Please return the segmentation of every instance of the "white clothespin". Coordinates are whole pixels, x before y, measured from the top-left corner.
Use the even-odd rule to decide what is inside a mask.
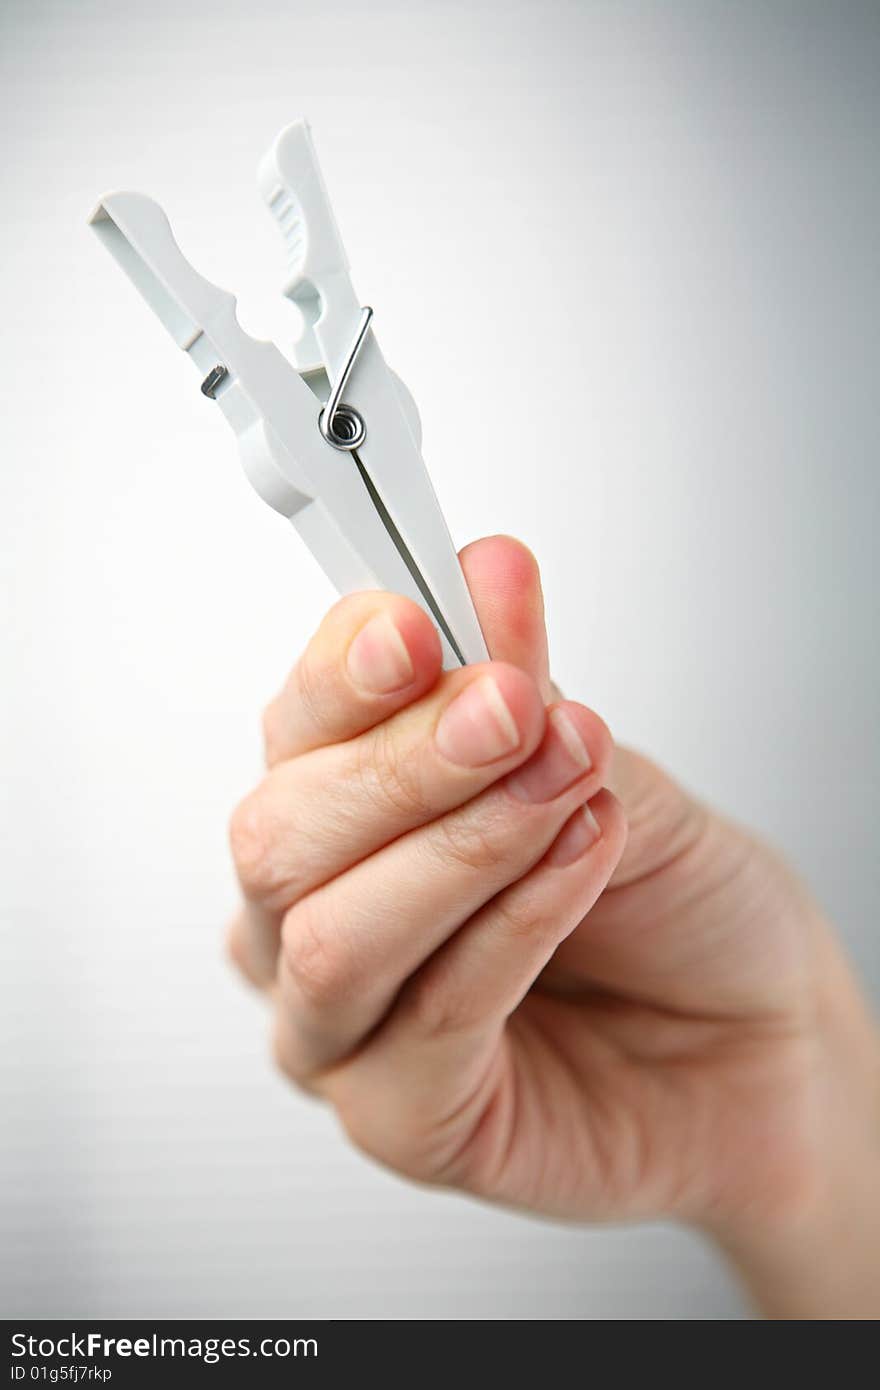
[[[259,186],[288,243],[289,277],[283,291],[301,309],[304,323],[293,367],[274,344],[247,336],[236,319],[234,297],[198,275],[178,248],[163,210],[141,194],[121,192],[105,195],[89,220],[95,231],[201,374],[203,393],[216,401],[236,433],[247,477],[265,501],[292,521],[333,583],[342,592],[378,587],[410,596],[429,612],[439,629],[446,668],[487,659],[487,650],[455,551],[420,452],[420,423],[411,396],[383,359],[370,324],[372,311],[359,306],[306,121],[299,120],[281,132],[259,167]]]

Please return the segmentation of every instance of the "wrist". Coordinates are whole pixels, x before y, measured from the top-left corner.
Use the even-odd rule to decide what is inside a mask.
[[[704,1228],[739,1273],[757,1307],[766,1317],[788,1319],[880,1319],[880,1036],[844,963],[837,959],[817,1015],[810,1093],[812,1143],[787,1199],[768,1211],[739,1213],[733,1218],[706,1223]]]
[[[843,1181],[840,1189],[793,1222],[760,1230],[743,1228],[715,1233],[715,1242],[738,1274],[756,1308],[763,1316],[774,1319],[813,1320],[875,1320],[880,1318],[880,1209],[876,1200],[880,1182],[880,1158],[875,1153],[864,1166],[854,1169],[854,1182]]]

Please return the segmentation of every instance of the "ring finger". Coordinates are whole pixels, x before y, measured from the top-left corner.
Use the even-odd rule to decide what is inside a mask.
[[[305,1078],[349,1053],[385,1014],[405,980],[476,911],[508,885],[522,877],[542,857],[571,813],[599,790],[610,756],[610,738],[602,722],[585,708],[567,703],[550,710],[547,733],[538,752],[525,766],[466,805],[410,833],[303,898],[285,915],[278,978],[279,1005],[288,1015],[287,1067]]]

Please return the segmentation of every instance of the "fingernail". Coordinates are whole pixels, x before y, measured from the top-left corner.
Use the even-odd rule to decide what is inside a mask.
[[[541,747],[528,763],[509,776],[508,785],[513,794],[522,801],[533,803],[547,802],[558,796],[569,786],[592,768],[592,761],[585,744],[572,719],[560,708],[554,708],[548,716],[548,729]]]
[[[489,763],[513,752],[520,745],[520,735],[515,721],[494,678],[487,675],[476,679],[446,707],[438,723],[435,733],[435,741],[441,753],[449,760],[463,766],[476,767]]]
[[[600,838],[601,830],[589,806],[584,804],[569,820],[555,841],[546,857],[546,861],[555,867],[565,867],[575,862]]]
[[[387,694],[403,689],[412,682],[414,675],[413,663],[403,638],[391,619],[384,612],[373,616],[357,634],[349,646],[346,661],[348,673],[353,682],[367,692],[375,694]]]

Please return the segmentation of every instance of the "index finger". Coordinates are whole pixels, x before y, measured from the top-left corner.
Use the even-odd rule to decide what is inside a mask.
[[[439,637],[428,615],[408,598],[370,590],[343,598],[328,613],[291,672],[278,696],[268,705],[263,718],[266,763],[270,767],[304,753],[358,736],[422,696],[434,686],[441,672],[442,658]]]
[[[431,620],[414,602],[390,594],[367,592],[348,597],[334,605],[264,716],[266,755],[269,767],[305,752],[359,735],[426,693],[436,683],[442,666],[439,642]],[[551,699],[542,593],[537,562],[524,545],[508,536],[493,536],[472,543],[461,552],[461,563],[492,658],[518,666],[534,678],[546,702]]]

